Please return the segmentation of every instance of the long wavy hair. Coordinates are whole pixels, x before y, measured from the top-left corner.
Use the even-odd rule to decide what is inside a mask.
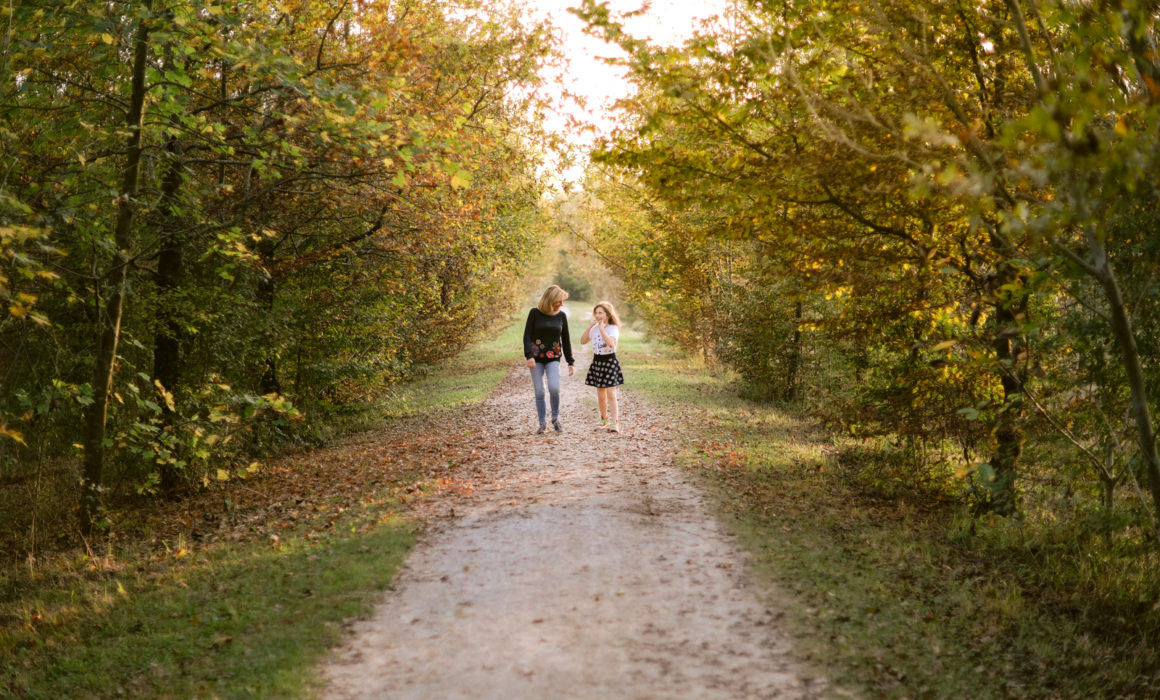
[[[608,317],[608,323],[619,327],[621,325],[620,320],[612,304],[606,301],[601,301],[595,305],[593,311],[602,307],[605,310]]]

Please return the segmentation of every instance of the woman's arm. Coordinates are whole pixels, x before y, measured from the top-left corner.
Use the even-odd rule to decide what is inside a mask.
[[[532,309],[529,313],[526,323],[523,337],[524,355],[527,360],[534,363],[535,350],[533,342],[534,322],[533,324],[534,315],[536,310]]]
[[[566,361],[570,369],[570,376],[574,370],[573,366],[574,362],[571,345],[568,320],[566,315],[562,311],[560,315],[562,318],[562,331],[561,333],[562,347]]]

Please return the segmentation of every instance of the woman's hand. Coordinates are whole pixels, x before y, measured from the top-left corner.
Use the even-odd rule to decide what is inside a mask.
[[[569,364],[568,369],[568,373],[569,377],[570,377],[574,376],[575,372],[575,367]]]
[[[529,369],[534,369],[536,363],[534,358],[528,358],[526,364]]]

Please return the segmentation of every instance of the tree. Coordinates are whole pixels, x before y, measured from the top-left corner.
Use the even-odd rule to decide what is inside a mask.
[[[113,241],[115,249],[111,268],[105,274],[110,280],[110,294],[100,313],[98,346],[93,371],[93,402],[87,407],[83,447],[85,453],[81,500],[81,528],[87,534],[91,532],[100,509],[100,492],[104,459],[107,414],[112,392],[116,359],[128,280],[128,267],[137,242],[133,230],[143,146],[143,124],[146,89],[146,65],[149,43],[151,1],[143,4],[143,13],[137,17],[126,125],[128,132],[121,190],[116,199],[117,215]]]
[[[936,3],[909,0],[803,3],[737,3],[726,22],[676,49],[657,49],[626,35],[604,7],[588,1],[579,12],[594,30],[623,47],[638,93],[622,105],[634,120],[605,145],[597,158],[632,175],[679,220],[678,228],[719,239],[759,241],[775,251],[782,275],[841,303],[830,306],[817,328],[850,342],[851,355],[879,363],[891,377],[881,395],[865,394],[842,419],[854,429],[868,408],[887,399],[886,430],[902,430],[904,423],[933,424],[921,411],[933,400],[964,444],[977,440],[972,421],[988,424],[989,457],[980,468],[990,509],[1014,514],[1029,380],[1045,366],[1036,343],[1051,332],[1035,314],[1067,290],[1065,270],[1074,267],[1101,281],[1126,370],[1132,367],[1130,313],[1116,296],[1108,272],[1115,269],[1099,225],[1117,220],[1095,212],[1114,211],[1113,182],[1127,181],[1132,192],[1155,186],[1155,170],[1139,135],[1151,122],[1152,13],[1141,3],[1114,7],[1050,4],[1027,21],[1018,2]],[[1132,390],[1140,426],[1149,423],[1142,391]],[[698,207],[716,212],[716,226],[699,224]],[[1125,371],[1130,386],[1146,386],[1142,371]],[[1099,173],[1095,164],[1110,157],[1119,165]],[[1153,449],[1140,444],[1145,465]],[[887,350],[863,355],[856,347]]]
[[[81,410],[86,414],[84,515],[86,530],[99,519],[99,500],[108,481],[168,492],[241,473],[231,465],[269,438],[290,438],[301,407],[353,402],[456,350],[465,327],[482,331],[497,318],[522,265],[536,254],[539,193],[537,169],[536,68],[552,49],[545,27],[529,25],[503,3],[481,3],[466,14],[438,0],[325,3],[309,0],[229,4],[155,2],[150,5],[25,2],[14,9],[0,116],[10,175],[3,186],[3,233],[20,280],[11,289],[12,306],[0,352],[9,370],[2,397],[6,433],[35,443],[15,461],[67,457]]]

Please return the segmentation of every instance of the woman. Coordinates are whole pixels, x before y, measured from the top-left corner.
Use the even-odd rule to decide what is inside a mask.
[[[564,300],[568,297],[568,293],[555,284],[547,288],[541,297],[538,306],[531,309],[526,322],[523,341],[525,357],[532,376],[539,427],[536,434],[543,434],[547,428],[545,399],[543,381],[546,376],[551,406],[552,425],[556,432],[563,432],[559,420],[560,362],[561,356],[567,361],[569,377],[575,374],[574,363],[570,341],[567,316],[562,310]]]

